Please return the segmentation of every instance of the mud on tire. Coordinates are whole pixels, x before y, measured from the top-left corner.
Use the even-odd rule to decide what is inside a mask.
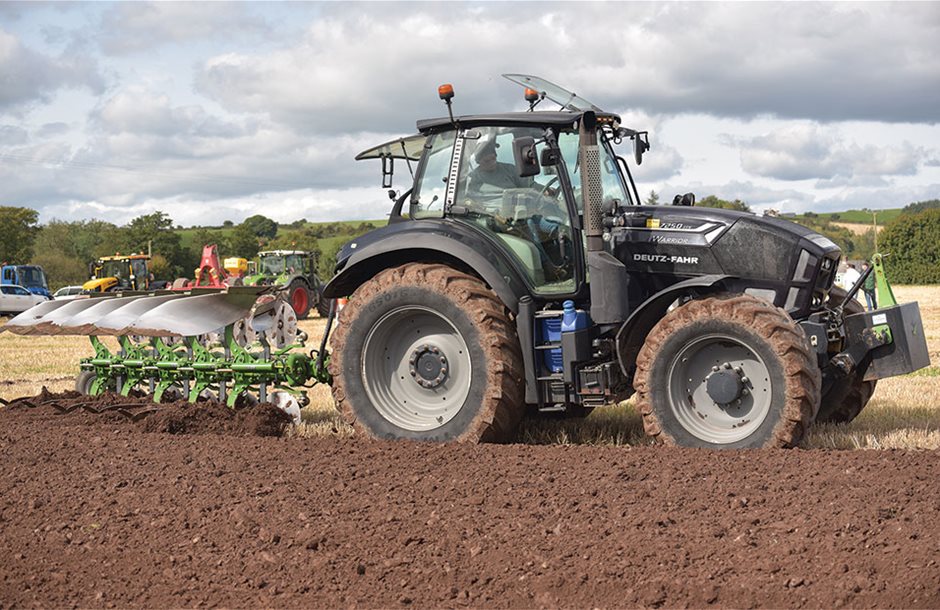
[[[341,416],[358,430],[376,438],[474,442],[504,442],[513,438],[523,411],[523,374],[520,349],[514,326],[498,297],[479,279],[441,264],[412,263],[383,271],[357,289],[343,311],[342,319],[332,340],[332,358],[329,368],[333,378],[333,397]]]
[[[745,295],[726,295],[688,302],[669,313],[651,330],[638,357],[634,386],[638,393],[638,404],[647,434],[662,443],[714,448],[790,447],[797,444],[814,418],[819,404],[820,374],[814,354],[802,329],[782,310],[761,299]]]

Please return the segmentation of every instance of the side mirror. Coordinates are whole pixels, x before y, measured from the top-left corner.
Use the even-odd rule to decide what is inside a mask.
[[[535,138],[526,136],[528,137],[518,137],[514,139],[512,145],[516,171],[520,177],[528,177],[538,175],[540,171],[539,161],[536,154],[535,147]]]
[[[685,206],[694,206],[695,202],[695,197],[694,193],[687,193],[683,195],[675,195],[672,205]]]
[[[557,155],[556,151],[546,147],[542,149],[540,157],[540,162],[543,167],[548,167],[557,165],[558,161]]]
[[[647,137],[648,137],[648,132],[637,132],[634,137],[634,154],[637,165],[641,165],[643,155],[650,147]]]

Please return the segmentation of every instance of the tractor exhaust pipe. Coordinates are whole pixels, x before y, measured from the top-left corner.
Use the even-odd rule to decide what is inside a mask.
[[[596,324],[613,324],[625,321],[629,313],[629,300],[630,278],[623,263],[604,250],[603,195],[596,116],[594,112],[588,111],[583,113],[579,128],[579,160],[583,201],[587,262],[590,280],[591,318]]]
[[[591,252],[598,252],[603,250],[603,212],[602,205],[603,194],[600,171],[600,156],[598,144],[596,116],[594,112],[588,111],[583,113],[579,128],[579,163],[581,170],[581,183],[583,200],[583,208],[585,212],[585,231],[587,250]]]

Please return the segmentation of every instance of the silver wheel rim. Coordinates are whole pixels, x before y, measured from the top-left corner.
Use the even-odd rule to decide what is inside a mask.
[[[425,307],[408,306],[395,309],[378,320],[366,337],[363,348],[361,373],[364,387],[371,403],[382,417],[398,427],[415,432],[429,431],[445,425],[457,415],[469,394],[472,368],[468,347],[463,337],[451,321],[437,311]],[[441,367],[445,371],[431,381],[415,373],[415,357],[432,358],[443,359]]]
[[[747,438],[761,426],[770,413],[773,397],[770,373],[765,362],[750,345],[741,340],[723,335],[708,335],[696,339],[684,347],[671,361],[669,367],[669,406],[673,415],[683,428],[698,439],[715,444],[730,444]],[[742,381],[745,394],[726,404],[717,403],[707,391],[708,375],[725,371],[734,372]]]

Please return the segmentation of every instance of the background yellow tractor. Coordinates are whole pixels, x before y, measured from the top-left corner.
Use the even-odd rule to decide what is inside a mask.
[[[118,254],[114,256],[101,257],[92,264],[90,271],[91,279],[83,284],[83,290],[87,292],[103,292],[121,290],[146,290],[150,288],[151,276],[148,264],[151,259],[150,255],[144,254],[122,255]]]

